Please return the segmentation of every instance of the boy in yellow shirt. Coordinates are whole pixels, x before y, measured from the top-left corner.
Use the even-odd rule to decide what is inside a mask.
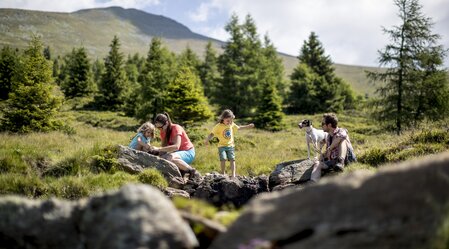
[[[211,132],[205,140],[206,146],[213,137],[217,137],[219,141],[218,145],[218,149],[221,166],[221,173],[225,175],[225,163],[227,159],[230,163],[230,167],[232,172],[232,177],[236,177],[235,152],[234,135],[236,131],[240,129],[253,128],[254,124],[252,123],[247,125],[237,126],[233,121],[235,117],[232,111],[226,108],[221,114],[218,119],[219,122],[215,125]]]

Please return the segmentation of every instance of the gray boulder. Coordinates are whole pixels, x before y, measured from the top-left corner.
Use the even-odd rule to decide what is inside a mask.
[[[308,159],[303,160],[298,160],[283,162],[277,165],[274,171],[270,174],[269,179],[269,187],[272,191],[276,186],[280,185],[280,186],[284,185],[297,184],[301,184],[310,180],[313,165],[313,161]],[[279,187],[282,189],[285,187]]]
[[[175,164],[160,157],[149,154],[148,153],[132,149],[125,146],[119,145],[118,154],[118,161],[121,165],[124,171],[131,173],[138,173],[142,171],[146,168],[154,168],[160,171],[164,177],[168,181],[169,185],[173,187],[179,188],[185,183],[181,176],[179,169]]]
[[[87,248],[192,248],[198,245],[195,235],[190,228],[183,220],[178,212],[170,201],[157,189],[150,186],[142,185],[127,185],[119,191],[92,198],[86,205],[80,224],[80,231],[83,236],[82,239]]]
[[[71,249],[84,248],[80,242],[80,235],[78,232],[77,220],[79,213],[77,212],[76,203],[52,199],[44,201],[27,199],[22,197],[14,196],[5,196],[0,198],[0,248],[64,248]]]
[[[103,195],[74,202],[51,199],[46,201],[36,200],[30,200],[22,197],[8,196],[0,198],[0,248],[58,248],[79,249],[100,248],[117,249],[140,248],[193,248],[198,246],[198,242],[190,227],[182,218],[169,199],[162,194],[158,189],[145,185],[127,185],[118,191],[110,192]]]
[[[318,184],[299,190],[288,190],[264,194],[250,202],[245,211],[230,228],[213,242],[211,249],[266,246],[262,248],[371,248],[375,249],[392,248],[431,248],[440,238],[442,249],[447,244],[448,234],[441,234],[445,221],[447,233],[447,224],[449,196],[449,153],[435,157],[430,157],[417,161],[404,163],[383,168],[376,174],[367,171],[350,173],[342,176],[324,179]]]

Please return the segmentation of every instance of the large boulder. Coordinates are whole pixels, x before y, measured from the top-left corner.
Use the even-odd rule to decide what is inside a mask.
[[[198,245],[195,235],[190,228],[183,220],[169,199],[162,194],[158,189],[144,185],[127,185],[119,191],[92,198],[86,205],[80,224],[80,231],[83,236],[83,243],[89,248],[192,248]]]
[[[124,170],[130,173],[138,173],[142,171],[146,168],[154,168],[160,171],[164,177],[168,181],[169,185],[173,187],[180,188],[184,183],[180,173],[179,169],[175,164],[160,157],[149,154],[148,153],[132,149],[126,146],[118,145],[118,161]]]
[[[306,182],[310,180],[311,174],[313,167],[313,161],[308,159],[303,160],[298,160],[283,162],[277,165],[276,166],[274,171],[270,174],[269,179],[269,187],[271,191],[277,186],[281,186],[295,184],[301,184]]]
[[[247,205],[245,211],[228,230],[214,241],[211,247],[213,249],[241,248],[261,246],[265,248],[377,248],[443,248],[448,239],[447,230],[449,194],[449,153],[434,158],[428,157],[422,160],[394,165],[382,169],[376,174],[367,171],[350,173],[339,177],[324,179],[318,184],[299,190],[285,190],[262,195],[256,198]],[[438,241],[442,247],[434,247]]]
[[[249,177],[238,176],[234,178],[231,178],[226,175],[214,174],[206,174],[203,180],[195,190],[193,197],[205,200],[214,205],[219,206],[227,204],[232,204],[236,207],[240,207],[248,202],[253,197],[258,194],[268,191],[268,180],[266,176],[261,176],[253,178]]]
[[[22,197],[8,196],[0,198],[0,248],[67,248],[72,249],[107,248],[111,249],[146,248],[193,248],[198,246],[198,242],[190,227],[182,218],[169,199],[162,194],[158,189],[145,185],[127,185],[119,190],[95,197],[74,202],[52,199],[44,201],[40,200],[30,200]]]
[[[81,237],[78,231],[77,221],[78,215],[76,203],[54,199],[50,199],[45,201],[28,199],[16,196],[5,196],[0,198],[0,248],[62,248],[71,249],[84,248],[80,242]]]

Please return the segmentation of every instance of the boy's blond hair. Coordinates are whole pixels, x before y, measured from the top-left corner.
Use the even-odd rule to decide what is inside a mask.
[[[140,126],[137,130],[138,134],[140,131],[140,133],[144,133],[149,130],[153,133],[152,134],[151,138],[155,138],[154,137],[155,126],[152,123],[148,121],[149,122],[146,122]]]

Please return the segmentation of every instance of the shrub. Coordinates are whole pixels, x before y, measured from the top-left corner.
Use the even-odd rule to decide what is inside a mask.
[[[447,131],[439,130],[425,130],[415,135],[413,135],[411,140],[416,143],[440,143],[449,144],[449,134]]]
[[[91,167],[94,172],[107,172],[112,173],[116,171],[120,166],[120,165],[117,159],[118,157],[117,152],[118,154],[118,147],[114,146],[108,146],[100,150],[100,154],[99,155],[95,155],[91,157],[92,159]]]
[[[377,166],[385,163],[388,162],[388,151],[380,148],[375,147],[366,151],[364,154],[360,155],[358,159],[361,163],[368,164],[373,166]]]
[[[161,173],[156,169],[149,168],[144,170],[138,174],[138,180],[142,183],[152,185],[160,189],[162,189],[168,187],[168,183],[167,182]]]
[[[82,178],[71,176],[59,178],[56,180],[48,180],[49,188],[48,195],[54,196],[71,200],[76,200],[85,197],[89,196],[90,192],[89,185],[84,183]]]

